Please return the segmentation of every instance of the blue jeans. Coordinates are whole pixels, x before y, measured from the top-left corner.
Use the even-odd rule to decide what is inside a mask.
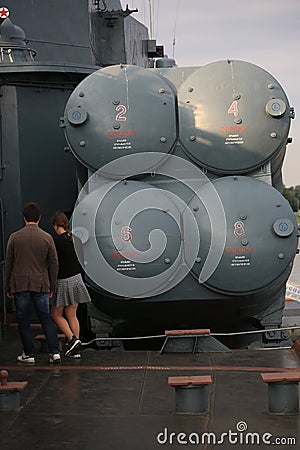
[[[32,306],[33,304],[45,334],[50,354],[59,353],[59,343],[55,326],[50,313],[49,302],[49,293],[28,291],[14,293],[16,309],[16,315],[18,323],[18,328],[23,347],[24,353],[29,356],[34,355],[35,350],[32,332],[30,325],[31,313]]]

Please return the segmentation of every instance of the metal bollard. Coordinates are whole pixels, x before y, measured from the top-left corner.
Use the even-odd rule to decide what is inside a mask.
[[[284,381],[280,382],[274,382],[268,384],[268,400],[269,404],[268,408],[270,413],[279,414],[298,414],[299,412],[298,382],[289,382]]]
[[[299,401],[298,384],[300,380],[300,372],[293,371],[289,372],[261,373],[260,375],[262,379],[268,386],[268,412],[275,414],[299,414]]]
[[[179,386],[175,387],[175,412],[179,414],[200,414],[205,413],[207,408],[206,401],[206,385],[193,386],[192,384],[187,386]]]
[[[4,411],[13,410],[20,408],[20,393],[28,384],[28,382],[7,382],[8,376],[8,372],[5,370],[1,370],[0,373],[0,411]]]
[[[175,387],[175,412],[178,414],[201,414],[205,413],[207,409],[206,392],[206,386],[212,382],[212,378],[208,375],[209,376],[193,376],[171,377],[168,378],[168,385]]]

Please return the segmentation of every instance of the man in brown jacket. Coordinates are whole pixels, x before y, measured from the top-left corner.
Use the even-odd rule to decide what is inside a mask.
[[[53,294],[56,282],[58,270],[57,254],[52,236],[41,229],[39,225],[41,213],[37,203],[29,203],[24,206],[23,213],[25,224],[23,228],[11,234],[8,241],[7,247],[5,269],[5,285],[7,296],[15,299],[16,313],[20,337],[23,345],[23,354],[17,357],[18,361],[30,364],[35,364],[35,351],[32,333],[30,325],[31,307],[33,305],[41,323],[47,340],[50,354],[50,363],[57,363],[61,362],[57,332],[50,314],[49,301]]]

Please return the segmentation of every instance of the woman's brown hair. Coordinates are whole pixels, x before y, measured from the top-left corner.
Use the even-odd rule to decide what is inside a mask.
[[[68,234],[69,239],[72,239],[72,235],[70,231],[70,225],[69,221],[67,217],[63,212],[57,211],[52,218],[52,225],[55,225],[63,228]]]

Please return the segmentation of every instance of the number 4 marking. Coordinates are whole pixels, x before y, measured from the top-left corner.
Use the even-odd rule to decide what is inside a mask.
[[[228,110],[228,114],[232,113],[233,114],[235,115],[233,116],[238,116],[238,110],[237,101],[235,101],[237,100],[233,101]]]

